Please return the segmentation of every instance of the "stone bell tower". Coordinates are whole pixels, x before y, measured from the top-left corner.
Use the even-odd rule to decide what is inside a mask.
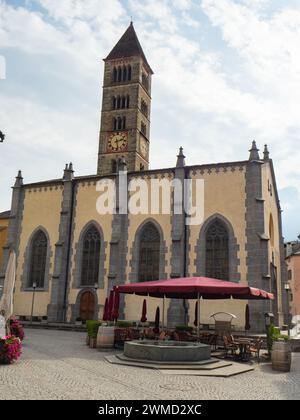
[[[145,56],[132,23],[105,60],[102,109],[97,174],[102,175],[116,173],[119,160],[125,158],[129,172],[147,170],[149,166],[150,115],[151,107],[151,80],[153,72]]]

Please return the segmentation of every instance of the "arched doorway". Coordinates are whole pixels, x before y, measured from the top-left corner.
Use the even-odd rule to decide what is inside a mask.
[[[82,295],[80,299],[80,317],[83,321],[92,320],[94,319],[95,307],[95,298],[92,292],[88,291],[87,291],[82,294]]]

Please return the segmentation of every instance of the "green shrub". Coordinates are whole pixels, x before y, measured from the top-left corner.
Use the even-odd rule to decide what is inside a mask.
[[[134,325],[134,323],[130,321],[117,321],[116,326],[120,328],[126,328],[133,327]]]
[[[193,331],[193,327],[186,325],[178,325],[174,328],[178,331],[192,332]]]
[[[270,324],[269,328],[268,326],[267,337],[267,344],[268,352],[271,353],[273,346],[274,341],[279,341],[277,340],[282,339],[285,341],[289,341],[290,339],[290,337],[286,335],[282,335],[279,328],[274,326],[273,324]]]
[[[86,326],[89,338],[97,338],[98,331],[99,325],[100,327],[102,323],[98,321],[91,320],[87,320],[89,321],[86,321]]]

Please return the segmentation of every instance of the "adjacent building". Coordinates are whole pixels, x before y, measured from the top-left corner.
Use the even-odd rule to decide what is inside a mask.
[[[289,308],[291,316],[300,315],[300,244],[299,240],[294,242],[290,242],[286,244],[286,261],[288,269],[288,283],[289,287],[287,289],[287,298],[289,302]]]
[[[204,163],[188,166],[181,148],[177,157],[174,150],[174,167],[154,170],[149,169],[151,94],[153,72],[143,51],[132,24],[104,61],[104,79],[97,173],[89,176],[74,176],[73,164],[67,164],[61,178],[29,184],[24,183],[22,173],[18,173],[13,190],[7,242],[4,248],[4,259],[0,276],[2,282],[10,248],[17,251],[17,277],[14,302],[16,315],[30,316],[33,286],[36,291],[34,316],[48,316],[48,321],[73,322],[79,317],[83,320],[102,317],[105,300],[114,284],[191,276],[207,276],[244,283],[273,292],[275,296],[274,302],[254,301],[201,301],[201,323],[211,323],[211,314],[225,310],[237,315],[236,326],[243,330],[245,322],[245,307],[248,302],[250,307],[252,331],[264,331],[264,313],[272,311],[280,325],[286,322],[288,311],[282,298],[287,274],[286,270],[281,220],[281,211],[273,165],[266,145],[261,155],[254,141],[245,161],[223,162],[220,150],[220,163]],[[204,184],[204,220],[198,225],[186,226],[184,213],[178,214],[173,210],[178,203],[173,199],[170,214],[99,214],[96,205],[99,195],[97,184],[105,178],[116,182],[117,190],[121,189],[117,174],[119,170],[128,172],[125,190],[131,182],[142,181],[149,186],[152,180],[202,180]],[[168,300],[168,325],[182,324],[185,320],[194,321],[194,303],[180,300]],[[121,303],[121,317],[130,320],[140,320],[142,301],[138,296],[125,296]],[[148,320],[154,320],[155,309],[162,302],[149,298],[148,307]]]

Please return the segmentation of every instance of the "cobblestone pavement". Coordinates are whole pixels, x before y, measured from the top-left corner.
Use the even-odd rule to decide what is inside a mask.
[[[106,399],[110,400],[117,399],[135,400],[142,399],[176,399],[180,400],[193,399],[300,399],[300,353],[293,355],[292,373],[281,373],[273,372],[268,364],[262,364],[252,372],[229,378],[212,378],[185,376],[171,376],[163,375],[154,370],[108,364],[104,359],[105,353],[90,349],[85,344],[85,333],[44,330],[34,330],[26,329],[26,337],[21,360],[12,366],[0,366],[0,399],[86,399],[99,400]]]

